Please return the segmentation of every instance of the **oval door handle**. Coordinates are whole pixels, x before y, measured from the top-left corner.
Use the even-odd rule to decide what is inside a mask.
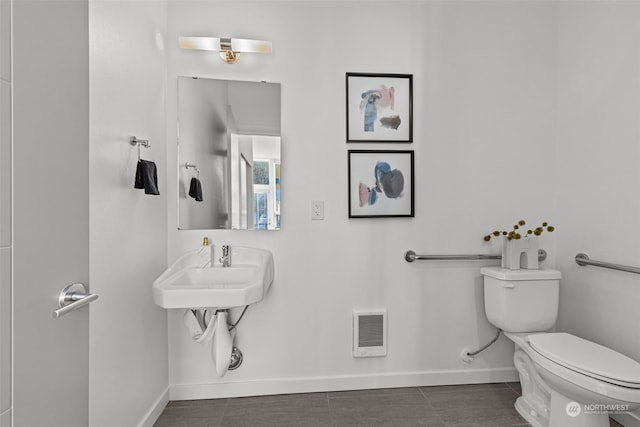
[[[52,318],[58,318],[72,311],[82,307],[98,299],[98,294],[87,294],[85,286],[80,283],[75,283],[65,287],[60,293],[58,300],[60,308],[52,312]]]
[[[514,289],[515,287],[516,286],[512,283],[505,283],[507,284],[503,284],[502,287],[508,289]]]

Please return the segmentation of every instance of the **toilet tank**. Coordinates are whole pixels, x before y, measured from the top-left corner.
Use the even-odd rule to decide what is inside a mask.
[[[487,318],[491,324],[504,331],[513,333],[546,331],[552,328],[556,321],[558,312],[560,271],[547,269],[526,270],[528,269],[513,270],[496,267],[484,267],[480,270],[484,278],[484,291],[485,311]]]

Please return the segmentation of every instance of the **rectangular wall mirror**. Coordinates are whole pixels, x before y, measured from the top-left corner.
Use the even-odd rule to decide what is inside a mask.
[[[178,229],[239,229],[276,230],[280,228],[281,150],[281,87],[279,83],[252,82],[178,76]]]

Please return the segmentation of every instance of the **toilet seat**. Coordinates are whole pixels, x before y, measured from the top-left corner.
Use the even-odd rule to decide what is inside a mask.
[[[633,389],[640,389],[640,363],[615,351],[600,345],[566,333],[545,333],[541,334],[532,334],[527,337],[531,348],[537,353],[554,363],[582,374],[611,384]]]

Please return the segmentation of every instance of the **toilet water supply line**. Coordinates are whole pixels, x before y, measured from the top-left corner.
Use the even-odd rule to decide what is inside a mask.
[[[495,337],[489,342],[483,346],[479,349],[474,351],[470,351],[466,348],[462,350],[461,358],[464,362],[469,363],[473,361],[475,356],[479,354],[485,350],[493,344],[498,340],[502,332],[502,330],[498,328]]]

